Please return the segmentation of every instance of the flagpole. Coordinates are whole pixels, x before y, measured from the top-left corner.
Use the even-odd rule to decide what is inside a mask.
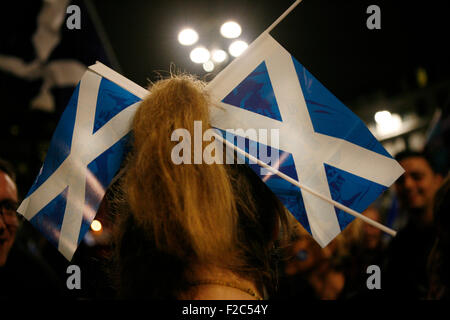
[[[263,33],[268,33],[272,31],[290,12],[301,2],[303,1],[301,0],[296,0],[284,13],[267,28]]]
[[[235,150],[240,154],[255,162],[259,165],[265,168],[283,179],[304,190],[312,194],[342,210],[357,218],[358,218],[371,225],[391,235],[392,236],[396,236],[396,231],[389,228],[378,222],[371,219],[352,209],[345,206],[340,203],[333,200],[321,194],[302,184],[260,160],[244,151],[225,139],[217,133],[214,133],[215,138],[224,143]]]

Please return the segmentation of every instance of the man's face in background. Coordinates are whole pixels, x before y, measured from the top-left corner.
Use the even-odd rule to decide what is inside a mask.
[[[16,186],[14,182],[7,174],[0,170],[0,202],[2,213],[0,217],[0,266],[3,266],[6,262],[10,250],[14,242],[18,226],[18,220],[14,210],[17,206],[18,199]],[[15,213],[11,214],[11,212]]]
[[[400,161],[400,165],[405,169],[405,173],[398,180],[395,185],[398,194],[403,206],[408,209],[421,209],[425,210],[432,203],[434,195],[442,182],[442,177],[434,172],[426,159],[421,157],[414,157],[406,158]]]

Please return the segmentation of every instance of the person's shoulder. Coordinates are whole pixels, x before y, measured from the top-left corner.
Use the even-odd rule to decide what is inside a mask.
[[[256,297],[250,292],[248,293],[242,290],[237,288],[219,285],[213,284],[207,284],[209,285],[196,286],[190,293],[192,300],[256,300]]]

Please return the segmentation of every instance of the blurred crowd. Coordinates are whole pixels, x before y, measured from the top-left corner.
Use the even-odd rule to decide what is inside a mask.
[[[448,265],[449,243],[448,239],[449,229],[448,219],[449,207],[449,179],[444,180],[444,173],[435,171],[431,160],[425,153],[405,151],[398,154],[396,158],[406,171],[385,195],[386,201],[379,200],[362,213],[372,220],[385,224],[388,220],[399,231],[394,238],[357,218],[325,248],[321,248],[306,231],[299,226],[297,234],[292,246],[287,249],[290,257],[284,263],[284,274],[281,281],[278,298],[282,299],[300,296],[305,299],[338,299],[342,300],[355,299],[448,299]],[[379,267],[379,288],[374,288],[368,284],[372,274],[370,266]]]

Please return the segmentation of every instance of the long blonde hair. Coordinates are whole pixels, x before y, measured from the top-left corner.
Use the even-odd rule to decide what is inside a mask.
[[[192,269],[199,265],[221,266],[263,283],[271,277],[271,247],[279,221],[287,226],[284,207],[263,182],[246,165],[198,164],[176,165],[171,158],[172,150],[176,143],[170,140],[174,129],[183,128],[194,134],[194,121],[201,121],[203,131],[210,129],[209,118],[210,101],[204,89],[204,83],[187,76],[176,76],[169,79],[159,81],[150,88],[150,94],[142,101],[133,121],[133,146],[119,189],[123,199],[115,231],[116,258],[118,262],[120,278],[119,282],[127,297],[141,291],[152,297],[170,297],[175,298],[188,289]],[[152,276],[140,276],[144,267]]]
[[[140,105],[133,122],[134,152],[125,180],[126,192],[131,210],[136,221],[146,229],[151,230],[157,248],[181,255],[189,248],[199,260],[207,258],[210,262],[213,257],[220,257],[234,246],[237,217],[231,184],[224,166],[215,164],[175,165],[171,159],[171,152],[175,144],[170,138],[173,131],[179,128],[187,129],[193,136],[194,130],[194,121],[201,121],[203,130],[209,129],[209,101],[203,89],[203,83],[187,76],[180,76],[157,82],[151,89],[151,93]]]

